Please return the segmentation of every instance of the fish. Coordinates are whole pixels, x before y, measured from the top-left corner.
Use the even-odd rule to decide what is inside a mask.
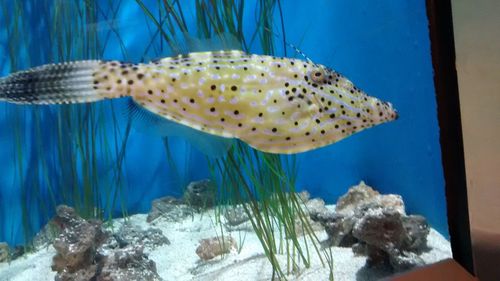
[[[306,152],[332,144],[363,130],[398,118],[398,113],[392,104],[368,95],[340,73],[323,65],[302,59],[253,54],[235,50],[200,51],[176,55],[145,63],[128,63],[117,61],[89,60],[43,65],[0,78],[0,101],[21,104],[63,104],[86,103],[112,99],[129,98],[136,107],[160,119],[206,135],[224,139],[238,139],[260,151],[279,154],[292,154]]]

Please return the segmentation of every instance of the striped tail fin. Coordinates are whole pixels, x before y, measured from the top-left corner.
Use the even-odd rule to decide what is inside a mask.
[[[99,91],[95,84],[98,83],[95,79],[101,65],[107,63],[95,60],[93,61],[81,61],[57,64],[52,64],[36,67],[28,70],[15,73],[0,79],[0,101],[4,101],[21,104],[58,104],[81,103],[92,102],[108,98],[113,98],[119,96],[109,91],[107,92]]]

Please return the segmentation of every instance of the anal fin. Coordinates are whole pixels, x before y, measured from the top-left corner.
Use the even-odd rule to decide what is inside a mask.
[[[231,138],[226,138],[214,135],[201,131],[197,130],[170,120],[157,114],[138,104],[130,98],[125,105],[125,113],[132,121],[133,128],[137,130],[152,135],[181,137],[202,153],[209,157],[216,158],[224,156],[233,144],[235,140]]]

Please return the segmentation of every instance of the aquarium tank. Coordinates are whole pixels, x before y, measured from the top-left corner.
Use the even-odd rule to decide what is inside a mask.
[[[451,257],[430,40],[425,1],[329,1],[123,0],[76,1],[50,0],[0,1],[0,280],[377,280]]]

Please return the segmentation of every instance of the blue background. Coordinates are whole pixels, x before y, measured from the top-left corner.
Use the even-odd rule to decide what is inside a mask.
[[[314,61],[328,66],[342,73],[368,94],[393,103],[400,115],[399,120],[364,131],[333,145],[298,155],[299,170],[298,189],[306,189],[315,197],[320,197],[331,204],[351,186],[362,180],[382,193],[394,193],[401,194],[406,203],[407,213],[417,213],[426,216],[431,224],[443,234],[448,236],[444,190],[444,182],[441,163],[436,107],[425,1],[347,1],[282,1],[285,31],[287,41],[297,46]],[[179,186],[208,176],[204,157],[180,140],[171,141],[178,167],[185,167],[177,175],[167,163],[163,143],[158,137],[133,132],[127,144],[126,171],[128,206],[131,212],[148,212],[152,199],[168,194],[180,196]],[[0,163],[0,222],[6,226],[0,234],[0,241],[5,240],[13,244],[22,242],[22,231],[19,202],[19,176],[16,172],[12,139],[12,130],[9,118],[9,108],[15,105],[0,105],[0,157],[7,160]],[[134,1],[125,1],[125,5],[120,8],[116,22],[131,59],[137,61],[143,55],[145,27],[151,28],[151,24]],[[48,44],[38,30],[48,27],[37,23],[37,12],[34,8],[31,17],[34,40],[40,44]],[[110,37],[110,44],[117,48],[107,48],[102,58],[109,59],[122,58],[116,37]],[[245,14],[244,34],[249,35],[255,24],[255,12],[248,9]],[[6,76],[10,71],[6,48],[0,48],[0,69]],[[194,26],[194,6],[186,5],[185,14],[188,25]],[[31,153],[29,149],[33,139],[25,148],[26,163],[39,156]],[[0,46],[5,47],[5,31],[0,26]],[[112,160],[102,159],[102,165],[113,164]],[[108,23],[98,23],[105,31]],[[110,180],[103,170],[103,181]],[[49,155],[52,148],[48,146],[45,155]],[[150,6],[157,1],[144,1]],[[260,52],[256,45],[251,51]],[[20,58],[26,57],[26,53],[19,53]],[[253,1],[246,1],[249,8]],[[47,135],[51,124],[47,124]]]

